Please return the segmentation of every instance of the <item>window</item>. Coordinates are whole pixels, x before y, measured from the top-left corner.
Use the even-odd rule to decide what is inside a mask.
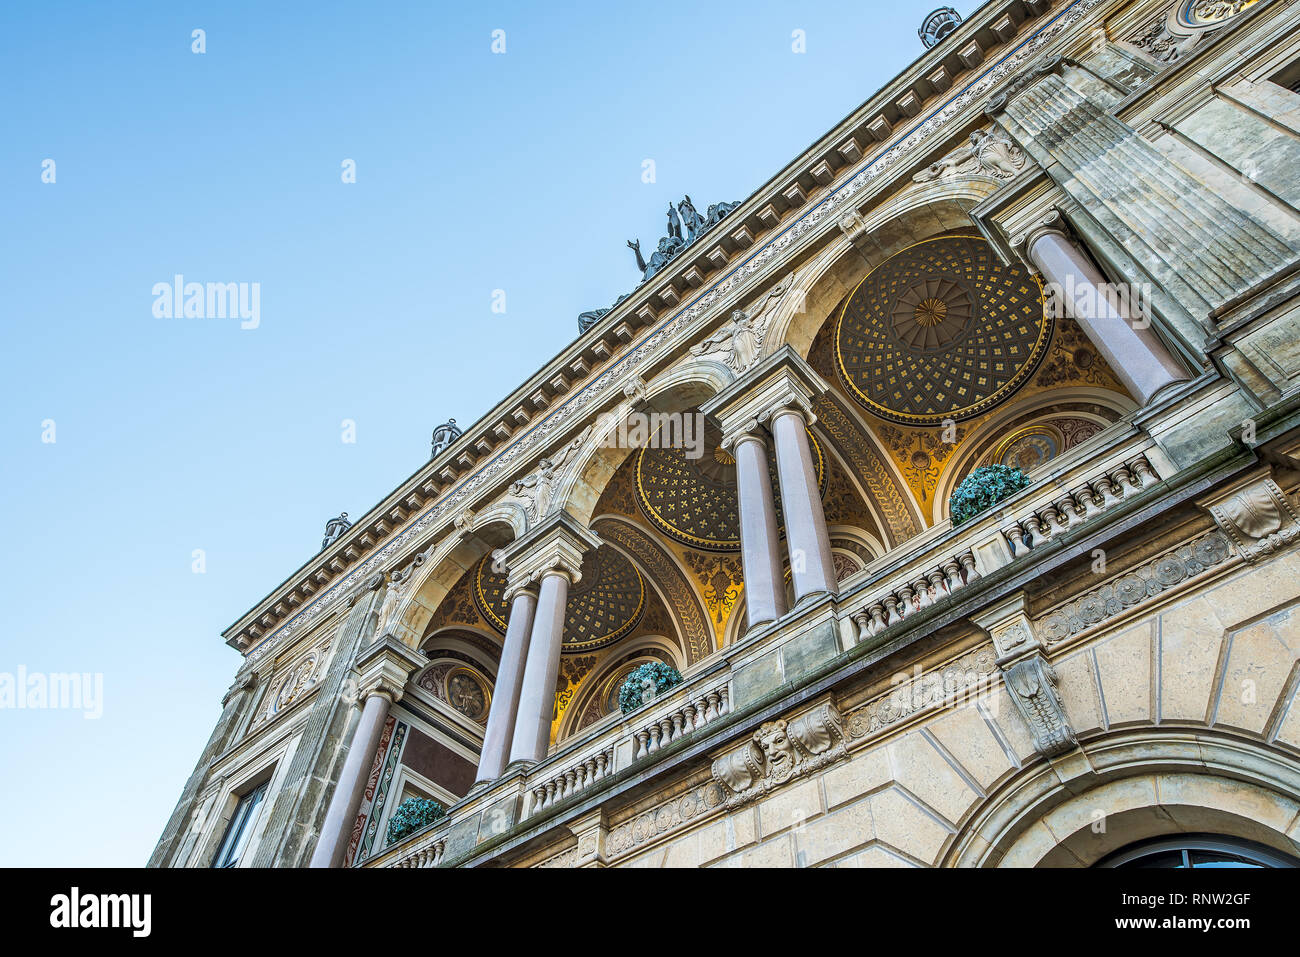
[[[220,847],[212,866],[216,868],[227,868],[237,866],[246,849],[252,833],[258,810],[262,802],[270,781],[265,781],[254,789],[241,796],[228,825]]]
[[[1295,868],[1300,862],[1268,847],[1248,841],[1216,835],[1181,835],[1173,838],[1164,838],[1132,845],[1113,854],[1099,862],[1096,866],[1110,868],[1156,869]]]

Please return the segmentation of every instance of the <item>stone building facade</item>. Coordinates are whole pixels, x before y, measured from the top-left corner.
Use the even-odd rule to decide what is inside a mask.
[[[688,200],[630,295],[583,316],[579,338],[469,429],[448,431],[434,457],[227,630],[242,661],[211,737],[151,858],[151,866],[1093,866],[1152,841],[1226,847],[1284,864],[1300,856],[1300,269],[1300,16],[1289,0],[991,0],[964,22],[931,17],[920,58],[746,200],[697,213]],[[982,465],[1021,467],[1030,485],[954,525],[949,498]],[[684,679],[624,714],[619,693],[632,669],[660,661]],[[444,804],[444,818],[389,840],[395,809],[414,796]]]

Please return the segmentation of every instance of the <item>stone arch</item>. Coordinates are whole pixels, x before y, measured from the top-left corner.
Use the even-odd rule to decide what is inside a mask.
[[[1300,813],[1300,766],[1256,742],[1216,733],[1150,729],[1111,737],[1089,747],[1093,765],[1062,787],[1061,769],[1038,762],[1016,775],[976,810],[945,857],[947,867],[1087,867],[1129,844],[1160,836],[1209,832],[1256,841],[1293,857],[1300,856],[1300,837],[1294,825]]]
[[[630,664],[657,660],[672,664],[680,671],[686,671],[687,664],[682,657],[682,651],[669,637],[651,634],[641,636],[629,642],[626,647],[618,646],[618,653],[610,655],[586,676],[577,690],[573,704],[565,711],[556,735],[557,742],[578,732],[585,726],[582,716],[592,704],[595,697],[603,694],[609,679]]]
[[[997,190],[1001,183],[984,177],[950,179],[922,184],[911,184],[862,218],[862,225],[854,231],[852,239],[842,233],[797,273],[791,290],[771,319],[764,337],[762,355],[769,355],[787,344],[806,359],[816,334],[837,306],[870,271],[901,250],[938,235],[958,229],[975,229],[968,211]]]
[[[387,586],[398,593],[391,611],[384,619],[383,632],[392,635],[409,647],[419,647],[426,629],[449,592],[486,554],[509,543],[517,535],[516,516],[507,507],[489,509],[483,516],[475,516],[466,530],[451,528],[431,549],[415,559],[403,570],[404,578]]]
[[[1131,398],[1105,388],[1077,386],[1050,390],[1017,402],[1013,401],[998,409],[964,438],[959,449],[945,466],[935,487],[932,505],[932,522],[937,523],[948,519],[948,500],[957,483],[987,453],[989,441],[1000,435],[1013,425],[1048,417],[1050,413],[1074,406],[1096,405],[1114,414],[1111,420],[1086,411],[1071,411],[1082,417],[1102,420],[1108,428],[1138,408]]]
[[[918,534],[925,528],[924,518],[895,463],[871,428],[867,426],[858,410],[832,392],[818,398],[814,408],[818,420],[814,428],[844,468],[856,490],[876,520],[879,529],[889,540],[889,546],[897,546]]]
[[[620,465],[634,450],[619,443],[618,436],[632,414],[678,413],[695,408],[720,391],[734,378],[728,369],[715,362],[692,359],[668,371],[647,385],[640,401],[635,396],[624,401],[608,413],[600,415],[578,454],[574,465],[556,485],[555,501],[563,503],[563,508],[583,526],[589,526],[601,494]]]
[[[620,552],[637,566],[657,593],[677,626],[682,645],[680,652],[685,665],[693,664],[714,652],[714,633],[706,610],[686,573],[672,554],[636,524],[616,516],[607,515],[596,518],[591,527],[605,542]]]

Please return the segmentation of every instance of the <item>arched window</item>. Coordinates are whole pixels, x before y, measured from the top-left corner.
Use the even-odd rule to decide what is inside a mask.
[[[1300,861],[1266,846],[1242,839],[1210,834],[1166,837],[1129,845],[1098,862],[1095,866],[1107,868],[1182,869],[1241,868],[1292,868],[1300,866]]]

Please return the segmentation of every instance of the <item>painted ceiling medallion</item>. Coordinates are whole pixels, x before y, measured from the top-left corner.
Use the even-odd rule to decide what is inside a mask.
[[[654,527],[681,544],[707,551],[732,552],[740,550],[740,531],[735,461],[730,453],[720,448],[721,436],[715,426],[706,426],[703,455],[691,459],[688,449],[644,447],[638,455],[636,470],[637,499],[643,513]],[[820,488],[825,495],[827,476],[823,454],[818,442],[809,432]],[[768,461],[770,478],[775,495],[778,526],[783,529],[779,490],[774,451],[769,447]]]
[[[1052,333],[1052,319],[1045,314],[1039,282],[1020,265],[1004,265],[988,244],[978,236],[952,236],[929,240],[904,250],[874,269],[844,302],[835,329],[835,351],[840,377],[856,400],[872,413],[893,422],[921,426],[940,425],[945,419],[964,420],[983,413],[1008,397],[1027,381],[1046,351]]]
[[[606,545],[587,555],[583,563],[581,581],[570,588],[566,608],[563,649],[566,654],[591,651],[611,644],[633,631],[645,611],[645,586],[642,576],[626,557]],[[506,632],[508,609],[504,596],[507,576],[493,570],[489,555],[481,561],[476,571],[474,597],[480,613],[502,634]]]

